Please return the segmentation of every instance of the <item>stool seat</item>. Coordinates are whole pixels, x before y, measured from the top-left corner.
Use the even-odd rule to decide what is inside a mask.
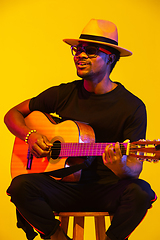
[[[73,240],[83,240],[84,238],[84,218],[89,216],[90,217],[94,217],[95,223],[96,240],[104,240],[106,235],[105,234],[105,216],[110,216],[110,220],[112,220],[113,216],[112,216],[107,212],[60,212],[59,214],[58,212],[59,219],[61,222],[61,226],[64,232],[67,234],[68,229],[69,217],[74,217],[73,222]]]

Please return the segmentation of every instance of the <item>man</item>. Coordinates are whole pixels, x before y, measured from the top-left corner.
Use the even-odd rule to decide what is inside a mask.
[[[146,113],[145,106],[142,101],[125,89],[120,83],[111,81],[110,74],[119,58],[132,55],[130,51],[118,46],[118,35],[116,26],[111,22],[104,20],[91,19],[84,29],[79,39],[64,39],[64,42],[70,45],[78,75],[82,80],[75,81],[55,87],[51,87],[34,98],[27,100],[12,108],[5,116],[5,122],[10,131],[19,138],[25,141],[28,145],[31,153],[38,158],[49,155],[52,144],[47,138],[35,129],[30,129],[25,122],[25,117],[35,110],[48,113],[57,113],[64,120],[71,119],[89,124],[94,130],[97,142],[116,142],[116,144],[108,144],[102,156],[96,157],[88,167],[82,170],[80,181],[76,183],[56,180],[45,173],[31,174],[25,174],[14,178],[7,192],[11,196],[11,200],[15,205],[17,209],[18,226],[26,230],[28,240],[33,239],[36,235],[33,231],[32,226],[40,233],[42,238],[54,240],[61,240],[70,239],[63,232],[59,225],[61,223],[54,216],[53,211],[108,211],[114,215],[111,225],[106,233],[106,240],[119,240],[126,239],[142,220],[154,200],[156,199],[155,194],[148,183],[138,178],[142,170],[142,162],[135,158],[122,154],[119,143],[127,139],[134,141],[145,138],[146,126]]]

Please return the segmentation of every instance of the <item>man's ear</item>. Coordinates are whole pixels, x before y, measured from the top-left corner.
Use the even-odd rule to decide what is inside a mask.
[[[108,63],[112,63],[111,64],[115,61],[116,57],[116,55],[114,54],[110,54],[109,56]]]

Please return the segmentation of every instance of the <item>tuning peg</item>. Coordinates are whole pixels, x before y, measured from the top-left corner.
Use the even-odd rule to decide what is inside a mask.
[[[147,162],[152,162],[154,160],[150,159],[146,159]]]
[[[154,159],[153,162],[154,163],[158,163],[160,161],[158,159]]]
[[[141,158],[137,158],[138,160],[142,162],[146,161],[146,159]]]

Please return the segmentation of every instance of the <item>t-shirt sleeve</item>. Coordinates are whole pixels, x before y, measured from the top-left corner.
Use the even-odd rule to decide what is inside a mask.
[[[56,87],[52,87],[44,91],[37,96],[31,99],[29,105],[30,111],[39,111],[49,113],[54,113],[56,111],[56,107],[58,99],[58,86],[54,86]]]
[[[145,139],[146,135],[147,119],[147,115],[145,105],[142,103],[136,110],[132,116],[128,119],[127,120],[126,126],[124,132],[124,140],[129,139],[131,142],[140,140],[141,139]]]

